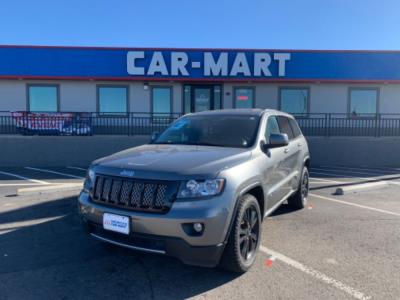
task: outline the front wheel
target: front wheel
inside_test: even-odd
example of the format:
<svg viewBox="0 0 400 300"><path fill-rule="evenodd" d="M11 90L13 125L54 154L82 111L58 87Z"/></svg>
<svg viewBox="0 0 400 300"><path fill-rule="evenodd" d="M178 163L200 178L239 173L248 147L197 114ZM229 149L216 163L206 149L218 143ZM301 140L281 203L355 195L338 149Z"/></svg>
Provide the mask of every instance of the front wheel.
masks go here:
<svg viewBox="0 0 400 300"><path fill-rule="evenodd" d="M260 208L257 199L253 196L249 194L245 194L240 200L236 216L234 216L233 225L220 265L225 269L230 271L242 273L247 271L254 263L261 239L261 217Z"/></svg>
<svg viewBox="0 0 400 300"><path fill-rule="evenodd" d="M288 204L292 207L296 209L303 209L307 204L307 200L309 189L309 175L308 170L306 166L304 166L302 172L297 192L295 194L288 198Z"/></svg>

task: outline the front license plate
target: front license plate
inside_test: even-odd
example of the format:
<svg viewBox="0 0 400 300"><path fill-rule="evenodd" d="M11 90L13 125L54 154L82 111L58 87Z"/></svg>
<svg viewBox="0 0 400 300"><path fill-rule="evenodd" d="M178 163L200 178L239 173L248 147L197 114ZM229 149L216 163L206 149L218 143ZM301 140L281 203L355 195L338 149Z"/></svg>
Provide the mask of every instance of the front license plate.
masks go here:
<svg viewBox="0 0 400 300"><path fill-rule="evenodd" d="M122 216L108 213L104 213L103 216L103 228L107 230L108 230L125 234L129 234L129 218L125 216Z"/></svg>

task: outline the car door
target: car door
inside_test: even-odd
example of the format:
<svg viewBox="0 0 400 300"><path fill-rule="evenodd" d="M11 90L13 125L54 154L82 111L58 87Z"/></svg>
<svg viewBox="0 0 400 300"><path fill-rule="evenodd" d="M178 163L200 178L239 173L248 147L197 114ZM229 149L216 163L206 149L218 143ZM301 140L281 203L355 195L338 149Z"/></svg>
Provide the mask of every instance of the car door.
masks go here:
<svg viewBox="0 0 400 300"><path fill-rule="evenodd" d="M300 128L298 124L294 118L289 118L289 122L293 132L294 137L292 142L293 146L293 150L294 154L293 154L295 162L294 163L294 168L298 171L298 175L294 176L296 180L294 180L295 185L294 188L297 188L298 181L300 178L304 161L304 155L303 150L306 143L306 142Z"/></svg>
<svg viewBox="0 0 400 300"><path fill-rule="evenodd" d="M299 148L292 128L290 124L290 118L286 116L278 116L277 118L279 126L281 133L288 134L289 142L288 146L284 147L284 152L285 156L283 165L282 166L283 171L282 171L285 175L284 182L281 184L284 188L286 195L292 191L297 181L298 171L298 166Z"/></svg>
<svg viewBox="0 0 400 300"><path fill-rule="evenodd" d="M268 149L268 153L265 153L262 161L263 167L263 175L264 185L267 195L267 201L266 206L267 210L268 210L278 203L285 195L287 188L281 185L286 175L285 170L285 162L286 155L284 152L284 147L279 148ZM268 143L270 135L274 133L281 133L280 130L277 118L273 114L267 118L264 134L265 142Z"/></svg>

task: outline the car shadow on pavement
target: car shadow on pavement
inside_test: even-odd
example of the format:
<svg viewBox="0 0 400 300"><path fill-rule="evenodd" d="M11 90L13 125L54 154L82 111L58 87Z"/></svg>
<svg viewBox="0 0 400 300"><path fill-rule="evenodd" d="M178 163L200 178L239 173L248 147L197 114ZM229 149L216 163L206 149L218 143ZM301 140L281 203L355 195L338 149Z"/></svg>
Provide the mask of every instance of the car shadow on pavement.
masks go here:
<svg viewBox="0 0 400 300"><path fill-rule="evenodd" d="M34 299L88 299L121 298L148 299L152 298L173 299L183 299L201 294L232 281L239 276L219 269L211 269L187 266L175 259L154 254L145 254L106 245L90 238L81 226L76 210L76 197L54 200L0 213L0 299L19 299L23 298Z"/></svg>
<svg viewBox="0 0 400 300"><path fill-rule="evenodd" d="M268 218L272 218L278 216L286 214L289 214L293 212L298 211L298 209L292 207L288 204L286 203L284 203L280 205L272 214L268 216Z"/></svg>

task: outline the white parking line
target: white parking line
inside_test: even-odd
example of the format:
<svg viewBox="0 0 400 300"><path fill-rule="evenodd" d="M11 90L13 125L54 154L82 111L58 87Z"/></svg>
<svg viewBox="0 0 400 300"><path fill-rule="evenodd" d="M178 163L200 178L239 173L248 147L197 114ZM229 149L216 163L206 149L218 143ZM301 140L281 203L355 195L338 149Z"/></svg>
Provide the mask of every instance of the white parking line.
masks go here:
<svg viewBox="0 0 400 300"><path fill-rule="evenodd" d="M71 166L67 166L66 168L71 169L81 170L86 172L88 170L83 168Z"/></svg>
<svg viewBox="0 0 400 300"><path fill-rule="evenodd" d="M315 194L314 193L310 193L309 195L315 197L326 200L330 201L347 205L365 209L373 211L396 216L400 217L400 213L393 212L386 210L376 208L368 206L358 204L345 201L332 198Z"/></svg>
<svg viewBox="0 0 400 300"><path fill-rule="evenodd" d="M74 175L60 172L55 171L51 170L38 168L30 167L25 167L25 169L37 171L42 172L48 173L55 174L72 178L79 179L84 179L84 177Z"/></svg>
<svg viewBox="0 0 400 300"><path fill-rule="evenodd" d="M20 179L25 180L36 183L41 184L50 184L50 183L45 181L39 180L34 179L23 176L16 174L8 172L0 171L0 175L1 174L8 176L13 177Z"/></svg>
<svg viewBox="0 0 400 300"><path fill-rule="evenodd" d="M311 174L317 174L324 175L332 177L340 177L344 178L342 177L349 178L359 178L361 177L357 177L352 175L346 175L329 172L327 172L313 171L311 168L310 173ZM365 179L367 178L362 178Z"/></svg>
<svg viewBox="0 0 400 300"><path fill-rule="evenodd" d="M361 171L363 172L358 171L354 171L335 168L312 168L316 170L331 172L329 171L338 172L339 172L355 174L369 175L380 176L385 176L400 175L400 174L393 174L381 173L366 171Z"/></svg>
<svg viewBox="0 0 400 300"><path fill-rule="evenodd" d="M28 227L48 222L57 220L62 218L66 216L64 215L59 215L61 216L50 217L24 221L16 222L12 223L0 224L0 235L3 234L16 230L20 229L24 227Z"/></svg>
<svg viewBox="0 0 400 300"><path fill-rule="evenodd" d="M366 295L360 291L340 281L330 277L327 275L319 271L307 266L284 255L261 245L259 250L265 253L265 254L274 256L277 259L296 269L305 273L317 279L346 293L356 299L365 300L371 299L371 297Z"/></svg>
<svg viewBox="0 0 400 300"><path fill-rule="evenodd" d="M344 181L337 181L333 180L325 179L314 177L310 177L310 180L314 180L321 181L325 183L329 183L344 184L350 183L352 182Z"/></svg>
<svg viewBox="0 0 400 300"><path fill-rule="evenodd" d="M8 184L0 184L0 187L4 187L19 186L36 186L40 184L32 183L20 183L22 184L16 183L12 183Z"/></svg>
<svg viewBox="0 0 400 300"><path fill-rule="evenodd" d="M394 179L390 179L391 175L378 176L370 177L359 177L352 175L342 174L327 172L312 171L311 169L310 174L317 174L334 177L338 177L353 178L360 180L371 180L388 182L395 185L400 185L400 182L394 181Z"/></svg>
<svg viewBox="0 0 400 300"><path fill-rule="evenodd" d="M347 169L362 170L366 170L382 172L400 172L400 168L381 167L371 167L361 166L357 167L343 166L325 165L321 165L318 167L327 168L338 168Z"/></svg>

